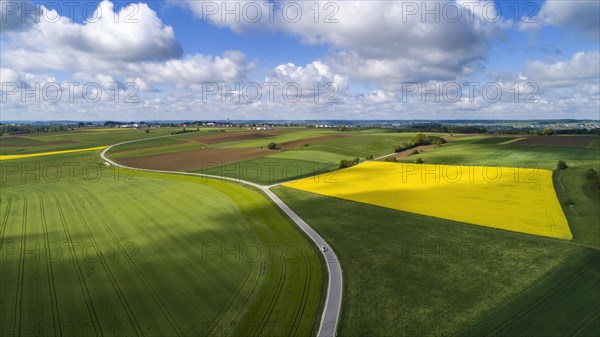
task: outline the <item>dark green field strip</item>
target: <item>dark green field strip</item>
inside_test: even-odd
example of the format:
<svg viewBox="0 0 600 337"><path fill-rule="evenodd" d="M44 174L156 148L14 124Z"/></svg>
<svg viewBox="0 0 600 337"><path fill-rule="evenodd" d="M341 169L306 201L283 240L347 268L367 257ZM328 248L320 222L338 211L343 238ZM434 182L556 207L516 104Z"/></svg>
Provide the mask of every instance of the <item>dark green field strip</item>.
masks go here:
<svg viewBox="0 0 600 337"><path fill-rule="evenodd" d="M263 157L256 159L238 162L233 164L229 164L198 171L193 171L195 172L244 180L264 185L268 185L302 178L312 176L323 173L329 172L338 167L327 164L304 160Z"/></svg>
<svg viewBox="0 0 600 337"><path fill-rule="evenodd" d="M594 251L588 251L575 256L548 276L525 291L506 304L484 316L474 324L461 331L457 336L499 336L512 335L516 331L520 331L520 335L535 336L596 336L599 330L597 324L593 333L588 335L588 329L595 324L597 317L600 313L600 266L600 252Z"/></svg>

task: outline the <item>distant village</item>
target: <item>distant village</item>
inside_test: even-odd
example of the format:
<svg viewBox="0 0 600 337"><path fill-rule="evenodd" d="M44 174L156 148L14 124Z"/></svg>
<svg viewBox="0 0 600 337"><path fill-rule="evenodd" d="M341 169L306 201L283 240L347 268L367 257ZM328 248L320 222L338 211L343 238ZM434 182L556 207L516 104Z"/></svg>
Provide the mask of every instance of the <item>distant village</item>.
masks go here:
<svg viewBox="0 0 600 337"><path fill-rule="evenodd" d="M232 128L266 131L275 130L276 128L289 127L322 128L343 131L354 129L362 129L379 128L390 129L390 132L436 132L482 134L537 134L541 135L562 134L585 134L600 135L600 121L586 120L531 120L527 121L483 120L451 120L429 121L289 121L148 121L130 122L116 121L94 122L63 121L45 122L8 122L0 123L0 135L58 132L66 132L88 127L101 127L131 129L142 129L149 133L152 128L170 127L183 129L175 133L197 132L202 128L213 128L218 129L222 132Z"/></svg>

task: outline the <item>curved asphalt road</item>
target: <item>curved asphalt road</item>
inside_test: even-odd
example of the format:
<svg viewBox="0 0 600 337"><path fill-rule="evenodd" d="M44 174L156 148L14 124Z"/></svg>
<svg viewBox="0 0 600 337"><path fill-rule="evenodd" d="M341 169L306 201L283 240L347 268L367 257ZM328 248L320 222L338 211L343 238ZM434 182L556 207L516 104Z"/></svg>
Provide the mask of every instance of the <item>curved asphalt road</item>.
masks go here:
<svg viewBox="0 0 600 337"><path fill-rule="evenodd" d="M325 259L329 276L327 296L317 337L332 337L336 335L341 306L343 285L342 272L338 259L335 253L327 244L324 239L293 211L276 195L269 189L273 186L265 186L250 182L238 179L197 173L157 170L134 168L119 164L108 158L106 154L113 147L129 143L159 138L167 137L169 136L163 136L159 137L147 138L123 142L111 145L102 151L100 155L102 159L114 166L152 172L176 174L205 177L236 182L251 186L259 189L263 192L318 245ZM328 247L327 251L323 252L321 247Z"/></svg>

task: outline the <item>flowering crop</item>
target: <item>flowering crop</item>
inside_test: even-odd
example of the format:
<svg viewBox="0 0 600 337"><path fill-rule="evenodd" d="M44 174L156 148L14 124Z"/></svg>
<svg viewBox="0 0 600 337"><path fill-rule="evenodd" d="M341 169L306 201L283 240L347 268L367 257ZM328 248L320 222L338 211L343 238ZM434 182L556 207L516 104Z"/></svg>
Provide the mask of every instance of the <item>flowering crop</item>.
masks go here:
<svg viewBox="0 0 600 337"><path fill-rule="evenodd" d="M353 167L284 184L285 186L322 195L329 196L435 217L500 229L562 239L573 239L566 219L554 190L552 179L552 171L529 168L517 168L486 166L465 166L368 162Z"/></svg>

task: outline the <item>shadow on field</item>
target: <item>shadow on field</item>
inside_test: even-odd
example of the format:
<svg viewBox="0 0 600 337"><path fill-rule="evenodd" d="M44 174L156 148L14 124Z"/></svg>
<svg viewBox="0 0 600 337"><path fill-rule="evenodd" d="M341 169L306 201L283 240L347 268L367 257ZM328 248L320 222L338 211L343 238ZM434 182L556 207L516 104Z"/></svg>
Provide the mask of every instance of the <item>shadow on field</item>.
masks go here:
<svg viewBox="0 0 600 337"><path fill-rule="evenodd" d="M560 268L564 264L587 255L592 250L536 237L495 230L322 196L278 186L274 191L300 216L327 240L338 254L344 273L345 296L339 336L407 336L452 335L471 326L484 316ZM541 329L550 322L559 320L553 315L567 309L557 303L520 321L531 335L547 335L547 329ZM478 325L473 337L493 332L505 322L505 317L499 316L495 319L486 319L485 326ZM577 299L580 308L592 308L598 305L597 298L584 296ZM577 322L561 322L560 324L575 326Z"/></svg>

